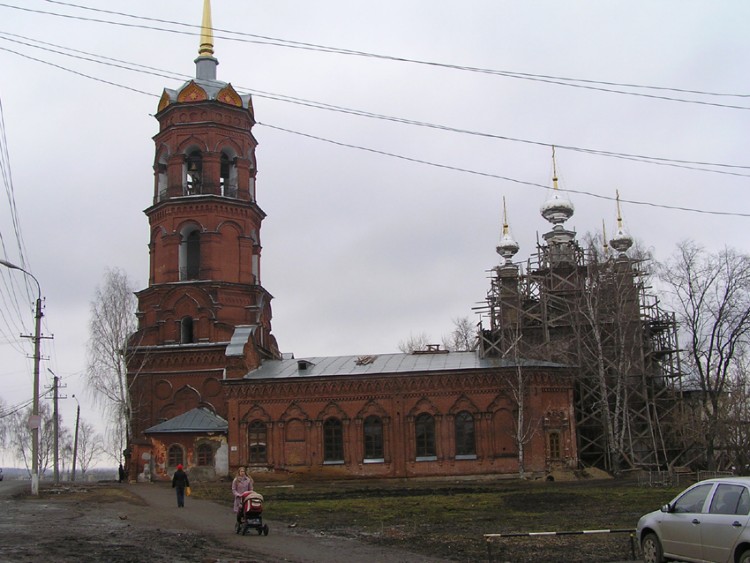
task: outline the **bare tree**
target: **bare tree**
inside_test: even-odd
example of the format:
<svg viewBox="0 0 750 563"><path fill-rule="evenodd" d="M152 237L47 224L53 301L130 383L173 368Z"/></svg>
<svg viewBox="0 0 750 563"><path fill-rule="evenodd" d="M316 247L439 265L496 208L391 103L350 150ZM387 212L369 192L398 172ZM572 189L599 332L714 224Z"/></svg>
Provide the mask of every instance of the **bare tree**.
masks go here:
<svg viewBox="0 0 750 563"><path fill-rule="evenodd" d="M22 462L31 477L32 459L32 435L27 423L33 409L29 408L22 410L17 410L8 417L8 444L16 459ZM39 472L42 477L48 468L53 457L54 429L53 415L48 405L40 401L39 412L41 418L39 432Z"/></svg>
<svg viewBox="0 0 750 563"><path fill-rule="evenodd" d="M450 334L442 336L443 345L446 350L457 351L470 351L475 350L478 342L478 333L476 324L468 317L453 318L454 329Z"/></svg>
<svg viewBox="0 0 750 563"><path fill-rule="evenodd" d="M127 376L127 359L126 354L128 338L137 329L135 313L137 304L132 283L125 272L115 268L106 271L102 284L97 288L95 297L91 304L90 335L88 346L88 362L86 376L88 385L93 398L102 408L107 418L108 454L116 460L120 460L129 435L132 412Z"/></svg>
<svg viewBox="0 0 750 563"><path fill-rule="evenodd" d="M717 469L730 469L742 475L750 475L750 454L746 445L750 442L750 383L747 376L748 375L746 359L742 357L733 371L728 386L728 391L722 401L724 413L718 418L725 423L719 434L723 449L726 453L723 462Z"/></svg>
<svg viewBox="0 0 750 563"><path fill-rule="evenodd" d="M678 245L677 251L660 269L660 278L666 282L673 297L686 348L684 365L688 370L687 378L699 393L700 423L705 442L704 462L708 469L716 468L721 430L727 423L722 417L722 400L730 389L731 376L737 365L740 353L747 347L750 334L750 257L728 248L711 254L692 241L684 241Z"/></svg>
<svg viewBox="0 0 750 563"><path fill-rule="evenodd" d="M92 463L100 454L104 452L102 436L95 432L94 425L82 419L79 424L77 460L81 473L81 477L85 476Z"/></svg>
<svg viewBox="0 0 750 563"><path fill-rule="evenodd" d="M427 350L427 348L430 343L430 337L425 333L423 332L416 335L410 333L409 338L399 342L398 347L401 352L407 354L419 351Z"/></svg>
<svg viewBox="0 0 750 563"><path fill-rule="evenodd" d="M506 329L511 335L512 340L508 349L504 351L503 358L511 359L515 365L512 374L504 377L505 383L510 390L511 398L515 404L514 421L512 432L512 436L517 448L517 455L520 479L525 477L525 445L529 443L536 433L537 427L526 414L527 399L531 390L531 384L528 373L523 369L519 349L522 339L522 333L519 325L515 324Z"/></svg>
<svg viewBox="0 0 750 563"><path fill-rule="evenodd" d="M0 396L0 447L4 450L6 449L8 441L8 428L11 414L10 409L7 405L4 399Z"/></svg>

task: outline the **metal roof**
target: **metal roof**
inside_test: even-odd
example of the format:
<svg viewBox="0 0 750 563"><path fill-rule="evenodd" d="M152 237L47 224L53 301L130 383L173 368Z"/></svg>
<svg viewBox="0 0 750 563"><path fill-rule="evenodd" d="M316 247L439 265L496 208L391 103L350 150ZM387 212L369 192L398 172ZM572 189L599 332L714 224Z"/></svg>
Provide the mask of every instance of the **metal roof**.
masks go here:
<svg viewBox="0 0 750 563"><path fill-rule="evenodd" d="M173 433L196 432L227 432L228 428L228 424L226 420L216 414L211 410L205 407L198 407L151 427L144 431L147 433Z"/></svg>
<svg viewBox="0 0 750 563"><path fill-rule="evenodd" d="M433 353L390 354L351 356L311 357L264 361L261 366L245 375L244 380L255 380L312 377L400 374L405 373L488 369L502 367L513 367L517 365L529 368L554 368L567 367L562 364L535 360L520 360L516 362L502 359L482 358L475 352L439 352Z"/></svg>

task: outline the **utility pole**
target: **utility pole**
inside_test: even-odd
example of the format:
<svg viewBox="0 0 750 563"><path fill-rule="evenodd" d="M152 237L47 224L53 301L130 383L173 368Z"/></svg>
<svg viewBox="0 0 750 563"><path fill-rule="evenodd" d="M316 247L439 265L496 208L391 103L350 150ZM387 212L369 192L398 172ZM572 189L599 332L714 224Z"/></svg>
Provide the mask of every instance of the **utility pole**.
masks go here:
<svg viewBox="0 0 750 563"><path fill-rule="evenodd" d="M37 286L38 291L37 295L35 311L35 332L33 336L34 350L34 378L33 395L32 414L29 420L28 425L32 433L32 460L31 495L39 496L39 429L40 425L39 406L39 374L41 330L42 306L41 291L40 284L33 274L18 266L4 260L0 260L0 264L10 269L19 270L33 279Z"/></svg>
<svg viewBox="0 0 750 563"><path fill-rule="evenodd" d="M59 484L59 420L58 407L59 391L58 393L59 385L59 378L54 374L53 401L54 431L54 481L56 485Z"/></svg>
<svg viewBox="0 0 750 563"><path fill-rule="evenodd" d="M72 464L71 481L74 482L75 480L75 476L77 453L78 437L80 414L80 405L75 395L73 393L72 397L76 400L77 406L76 422L75 427L74 440L73 457Z"/></svg>

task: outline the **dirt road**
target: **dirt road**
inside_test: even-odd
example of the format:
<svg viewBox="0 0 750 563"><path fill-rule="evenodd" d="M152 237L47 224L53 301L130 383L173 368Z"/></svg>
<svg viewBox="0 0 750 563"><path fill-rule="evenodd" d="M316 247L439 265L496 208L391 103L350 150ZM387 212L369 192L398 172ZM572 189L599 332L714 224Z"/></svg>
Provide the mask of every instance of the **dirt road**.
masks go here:
<svg viewBox="0 0 750 563"><path fill-rule="evenodd" d="M349 539L314 534L264 518L270 529L269 536L260 536L251 530L246 537L234 532L234 516L229 505L187 498L185 508L177 508L174 492L167 484L132 484L102 483L44 488L39 498L28 497L25 484L20 487L12 482L2 482L0 489L0 562L21 562L51 561L60 562L190 562L194 561L231 563L310 562L349 563L357 561L399 563L424 563L438 561L408 551L377 547Z"/></svg>

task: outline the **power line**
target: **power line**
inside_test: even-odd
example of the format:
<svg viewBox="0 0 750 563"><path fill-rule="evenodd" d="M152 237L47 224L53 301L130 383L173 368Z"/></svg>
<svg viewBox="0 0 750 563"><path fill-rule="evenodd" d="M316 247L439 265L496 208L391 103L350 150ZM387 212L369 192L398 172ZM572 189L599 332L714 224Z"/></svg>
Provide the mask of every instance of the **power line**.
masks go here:
<svg viewBox="0 0 750 563"><path fill-rule="evenodd" d="M257 122L257 125L287 133L292 134L342 147L366 151L372 153L391 157L411 162L464 173L502 180L522 185L549 190L549 186L506 176L438 163L362 146L345 143L269 124ZM639 201L620 198L619 202L644 206L711 215L745 217L750 217L750 213L719 211L710 211L701 209ZM615 201L615 197L607 196L584 190L559 187L560 191L588 196L604 200Z"/></svg>
<svg viewBox="0 0 750 563"><path fill-rule="evenodd" d="M258 124L281 131L340 146L369 152L403 160L466 173L505 180L511 182L547 189L550 187L544 185L503 176L449 165L441 164L351 144L344 143L268 124ZM642 201L621 199L620 202L666 209L713 215L727 216L750 217L749 213L721 211L709 211L693 208L654 203ZM45 64L97 81L153 97L158 97L157 95L113 82L105 80L52 63L11 50L0 47L0 49ZM601 199L614 200L614 198L582 190L567 189L566 191ZM596 151L592 149L578 149L585 153L605 155L605 151ZM641 157L631 156L619 153L621 157L636 160ZM150 72L134 68L128 68L127 70L149 74ZM740 168L748 168L740 165L724 165L712 164L716 166L724 166ZM717 173L738 175L738 174L722 171L708 170ZM77 59L75 55L67 55ZM651 162L644 159L643 162Z"/></svg>
<svg viewBox="0 0 750 563"><path fill-rule="evenodd" d="M614 87L676 92L697 95L716 97L731 97L748 98L750 94L720 93L686 89L602 81L518 72L436 62L368 52L275 38L261 35L214 28L214 36L225 40L260 44L352 56L371 58L475 73L479 73L533 81L596 91L649 98L659 100L702 105L741 110L750 110L750 107L698 100L687 99L655 94L614 89ZM195 35L190 31L185 31L84 17L32 9L0 3L0 6L30 12L77 20L180 34ZM199 29L197 25L130 14L51 0L45 0L50 3L135 19ZM221 36L216 32L232 34L239 37Z"/></svg>
<svg viewBox="0 0 750 563"><path fill-rule="evenodd" d="M477 131L374 113L316 101L239 86L239 90L248 92L257 97L323 110L369 118L469 135L547 147L551 147L590 154L691 170L747 177L750 175L706 168L704 166L733 169L750 169L750 166L742 165L677 159L611 151L547 142L531 140ZM0 31L0 35L4 35L85 55L84 57L28 43L14 39L15 43L77 59L140 73L171 79L191 79L191 76L87 52L33 39L19 35ZM52 64L11 50L0 47L0 49L41 62ZM102 80L82 73L76 73L91 79ZM155 96L155 94L132 89L140 93ZM61 69L69 70L59 65L51 65ZM119 85L112 82L102 81L111 85Z"/></svg>

